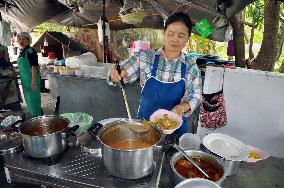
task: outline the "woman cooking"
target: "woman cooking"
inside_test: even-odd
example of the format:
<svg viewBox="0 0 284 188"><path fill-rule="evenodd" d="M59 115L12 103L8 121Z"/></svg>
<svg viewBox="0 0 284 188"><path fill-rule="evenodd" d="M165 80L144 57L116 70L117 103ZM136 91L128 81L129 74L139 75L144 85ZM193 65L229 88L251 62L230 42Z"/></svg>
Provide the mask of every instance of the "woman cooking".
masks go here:
<svg viewBox="0 0 284 188"><path fill-rule="evenodd" d="M26 32L22 32L17 35L17 40L19 44L21 47L21 51L17 61L20 75L21 82L24 94L24 96L28 109L29 113L33 116L37 116L42 115L41 110L40 84L40 77L38 63L38 57L36 51L32 48L30 46L32 40L31 36L27 33Z"/></svg>
<svg viewBox="0 0 284 188"><path fill-rule="evenodd" d="M152 113L159 109L163 109L170 110L180 116L183 116L183 125L175 132L178 137L187 132L187 129L185 117L189 116L195 109L199 105L201 97L201 77L200 72L196 64L182 52L191 34L192 23L188 15L179 11L178 13L173 13L166 21L164 29L164 46L160 49L148 52L141 52L126 60L121 63L121 74L119 75L115 67L112 68L108 77L108 83L111 84L119 82L122 78L125 83L131 83L140 77L140 84L142 88L140 103L140 105L137 116L140 119L150 120L149 119Z"/></svg>

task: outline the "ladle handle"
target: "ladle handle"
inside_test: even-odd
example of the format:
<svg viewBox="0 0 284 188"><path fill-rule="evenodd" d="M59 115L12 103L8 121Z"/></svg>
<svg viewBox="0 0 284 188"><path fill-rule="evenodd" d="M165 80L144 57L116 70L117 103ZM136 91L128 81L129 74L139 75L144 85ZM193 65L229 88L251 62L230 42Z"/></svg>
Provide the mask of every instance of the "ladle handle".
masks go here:
<svg viewBox="0 0 284 188"><path fill-rule="evenodd" d="M183 152L185 151L178 146L179 145L174 144L173 147L179 151L179 153L180 151L182 155L189 161L201 172L207 177L209 178L209 176L197 163L186 154L186 152Z"/></svg>
<svg viewBox="0 0 284 188"><path fill-rule="evenodd" d="M115 62L116 68L118 72L119 76L121 73L121 69L119 63L120 62L116 60ZM122 87L123 89L125 85L122 78L120 81L121 86L120 84L121 89Z"/></svg>

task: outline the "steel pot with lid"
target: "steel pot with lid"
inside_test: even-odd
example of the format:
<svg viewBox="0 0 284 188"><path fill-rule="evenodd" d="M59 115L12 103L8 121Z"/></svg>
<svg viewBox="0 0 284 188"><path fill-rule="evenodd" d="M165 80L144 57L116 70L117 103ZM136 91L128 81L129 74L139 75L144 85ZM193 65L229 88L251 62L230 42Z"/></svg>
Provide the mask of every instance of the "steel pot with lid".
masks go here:
<svg viewBox="0 0 284 188"><path fill-rule="evenodd" d="M22 143L22 139L21 134L18 133L10 129L8 130L9 129L3 130L4 129L0 130L0 158L5 162L15 158L23 149Z"/></svg>
<svg viewBox="0 0 284 188"><path fill-rule="evenodd" d="M66 149L67 145L67 137L74 133L79 127L78 125L70 128L68 127L69 123L68 119L59 117L56 115L44 115L46 116L41 116L33 118L27 121L20 125L19 131L22 135L23 139L23 144L25 151L28 155L33 157L40 158L50 157L60 153Z"/></svg>
<svg viewBox="0 0 284 188"><path fill-rule="evenodd" d="M104 164L109 172L113 175L120 178L127 179L137 179L148 175L154 171L155 165L153 153L154 155L154 146L161 141L163 137L163 134L160 128L149 122L145 124L142 120L136 120L123 119L108 123L103 125L99 124L95 124L94 128L89 129L89 131L102 145L102 152Z"/></svg>
<svg viewBox="0 0 284 188"><path fill-rule="evenodd" d="M17 132L18 127L17 129L16 125L19 123L24 122L25 118L25 114L21 114L21 119L16 121L10 125L2 125L0 131L0 159L4 161L4 163L7 161L14 159L19 153L23 151L23 147L22 142L23 142L21 134Z"/></svg>

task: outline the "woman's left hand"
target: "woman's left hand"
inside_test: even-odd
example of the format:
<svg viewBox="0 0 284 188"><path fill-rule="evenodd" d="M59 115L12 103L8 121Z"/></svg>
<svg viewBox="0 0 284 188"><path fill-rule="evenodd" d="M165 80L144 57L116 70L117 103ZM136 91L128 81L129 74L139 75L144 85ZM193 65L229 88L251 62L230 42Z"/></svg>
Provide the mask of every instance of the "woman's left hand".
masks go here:
<svg viewBox="0 0 284 188"><path fill-rule="evenodd" d="M178 116L182 117L183 113L183 107L179 104L180 105L176 105L171 111L178 115Z"/></svg>
<svg viewBox="0 0 284 188"><path fill-rule="evenodd" d="M37 88L36 82L33 82L32 80L31 87L34 92L38 89Z"/></svg>

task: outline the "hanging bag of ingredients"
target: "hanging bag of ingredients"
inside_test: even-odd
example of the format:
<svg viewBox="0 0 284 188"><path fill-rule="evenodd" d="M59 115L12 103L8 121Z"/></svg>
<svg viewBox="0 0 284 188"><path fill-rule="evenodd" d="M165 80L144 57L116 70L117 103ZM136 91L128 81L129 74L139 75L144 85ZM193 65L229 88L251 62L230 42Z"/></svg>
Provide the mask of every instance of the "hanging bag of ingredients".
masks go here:
<svg viewBox="0 0 284 188"><path fill-rule="evenodd" d="M227 118L225 104L223 89L224 77L224 68L223 71L223 79L220 83L222 89L219 91L214 93L208 94L202 94L202 101L200 111L200 117L199 115L200 120L199 120L202 127L207 128L215 128L213 129L224 127L227 123Z"/></svg>

